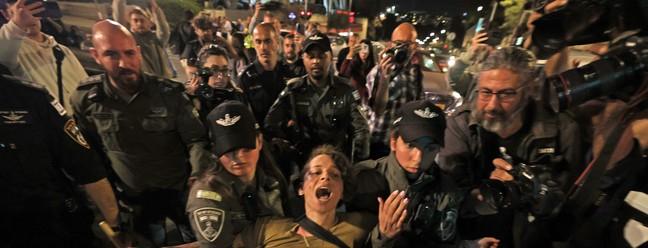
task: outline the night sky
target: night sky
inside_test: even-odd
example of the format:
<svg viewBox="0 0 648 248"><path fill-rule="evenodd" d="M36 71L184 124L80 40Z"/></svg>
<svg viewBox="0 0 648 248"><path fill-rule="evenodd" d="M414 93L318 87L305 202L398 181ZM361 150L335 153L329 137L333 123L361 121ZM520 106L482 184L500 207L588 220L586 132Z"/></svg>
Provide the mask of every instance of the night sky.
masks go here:
<svg viewBox="0 0 648 248"><path fill-rule="evenodd" d="M475 11L478 5L487 5L491 0L386 0L387 6L396 5L397 12L405 12L414 10L419 11L425 11L431 14L436 15L447 13L450 15L468 11Z"/></svg>

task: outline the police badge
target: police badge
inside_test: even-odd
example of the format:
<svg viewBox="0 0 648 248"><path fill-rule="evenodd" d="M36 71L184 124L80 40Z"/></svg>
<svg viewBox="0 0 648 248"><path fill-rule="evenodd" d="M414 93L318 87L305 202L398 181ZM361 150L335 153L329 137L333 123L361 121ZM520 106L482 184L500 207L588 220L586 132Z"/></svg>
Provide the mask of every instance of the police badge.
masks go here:
<svg viewBox="0 0 648 248"><path fill-rule="evenodd" d="M211 242L215 241L221 232L224 222L224 216L225 212L223 210L211 207L207 207L203 208L199 208L193 212L195 223L200 233L207 241Z"/></svg>

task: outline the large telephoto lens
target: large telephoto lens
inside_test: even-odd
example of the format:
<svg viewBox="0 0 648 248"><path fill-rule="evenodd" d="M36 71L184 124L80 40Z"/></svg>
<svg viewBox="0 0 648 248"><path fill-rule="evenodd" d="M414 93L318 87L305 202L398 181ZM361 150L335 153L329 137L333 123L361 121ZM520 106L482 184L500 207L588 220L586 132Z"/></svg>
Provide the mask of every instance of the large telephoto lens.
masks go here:
<svg viewBox="0 0 648 248"><path fill-rule="evenodd" d="M598 60L592 62L582 67L577 68L549 77L546 81L548 88L549 103L553 110L557 112L562 111L590 100L604 96L608 96L614 93L621 91L625 93L632 94L642 82L645 75L648 58L648 44L646 38L632 37L626 41L619 45L612 48Z"/></svg>

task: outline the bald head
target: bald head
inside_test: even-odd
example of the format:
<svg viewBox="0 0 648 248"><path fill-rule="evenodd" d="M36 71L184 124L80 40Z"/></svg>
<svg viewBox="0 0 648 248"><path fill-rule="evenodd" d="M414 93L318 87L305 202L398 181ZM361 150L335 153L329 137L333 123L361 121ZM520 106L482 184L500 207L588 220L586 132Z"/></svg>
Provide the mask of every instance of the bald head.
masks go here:
<svg viewBox="0 0 648 248"><path fill-rule="evenodd" d="M253 31L253 36L258 33L261 33L265 35L272 35L275 40L277 36L278 36L276 28L275 28L273 23L267 22L265 22L258 25L256 25Z"/></svg>
<svg viewBox="0 0 648 248"><path fill-rule="evenodd" d="M97 63L103 67L110 80L111 84L120 91L132 95L138 91L140 86L139 76L141 67L141 54L135 40L130 31L120 24L110 20L103 20L94 25L92 31L92 37L93 46L89 51Z"/></svg>
<svg viewBox="0 0 648 248"><path fill-rule="evenodd" d="M274 26L270 23L263 23L258 25L254 28L253 35L253 41L255 49L257 54L257 58L260 63L266 71L274 70L276 63L277 57L277 53L278 35L276 30Z"/></svg>
<svg viewBox="0 0 648 248"><path fill-rule="evenodd" d="M92 36L93 46L97 47L97 43L101 40L106 40L112 37L117 36L130 40L134 43L135 40L130 31L125 27L119 23L112 20L107 19L98 22L93 25L92 32Z"/></svg>
<svg viewBox="0 0 648 248"><path fill-rule="evenodd" d="M392 41L410 41L414 42L415 41L417 37L417 33L415 27L411 24L406 22L401 24L393 31L392 36Z"/></svg>

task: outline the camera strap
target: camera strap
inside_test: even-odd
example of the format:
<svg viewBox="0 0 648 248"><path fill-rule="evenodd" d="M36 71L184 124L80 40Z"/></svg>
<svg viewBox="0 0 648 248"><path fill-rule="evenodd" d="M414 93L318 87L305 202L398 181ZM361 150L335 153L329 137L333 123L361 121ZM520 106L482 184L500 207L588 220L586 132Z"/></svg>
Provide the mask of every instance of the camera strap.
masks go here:
<svg viewBox="0 0 648 248"><path fill-rule="evenodd" d="M313 235L321 239L337 246L341 248L350 248L346 244L328 230L325 229L319 225L308 218L308 217L304 215L298 219L298 224L307 231Z"/></svg>
<svg viewBox="0 0 648 248"><path fill-rule="evenodd" d="M59 45L57 45L53 47L53 53L56 60L57 68L57 75L58 95L58 99L61 105L65 106L63 95L63 91L64 91L62 83L62 62L65 57L65 55L62 49Z"/></svg>

